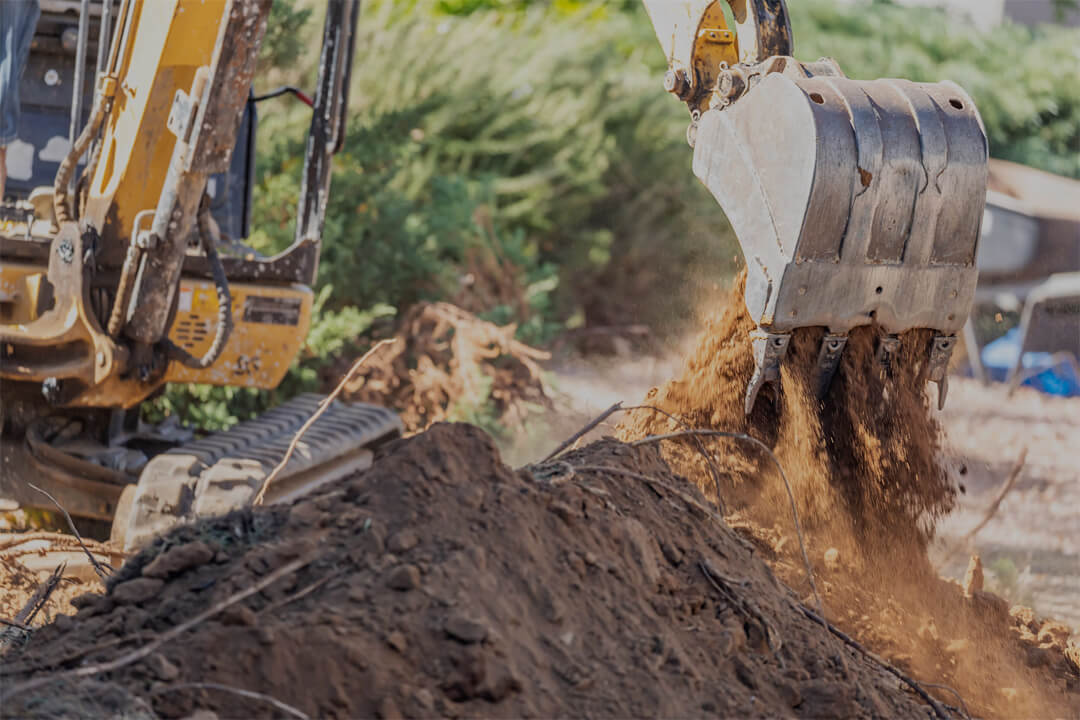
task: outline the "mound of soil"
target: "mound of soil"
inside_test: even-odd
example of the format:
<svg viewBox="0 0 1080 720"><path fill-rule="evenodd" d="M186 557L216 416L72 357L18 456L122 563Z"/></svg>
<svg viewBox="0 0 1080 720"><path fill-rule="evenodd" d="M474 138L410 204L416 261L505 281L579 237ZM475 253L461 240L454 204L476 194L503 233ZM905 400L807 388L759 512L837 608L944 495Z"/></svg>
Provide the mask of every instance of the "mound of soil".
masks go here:
<svg viewBox="0 0 1080 720"><path fill-rule="evenodd" d="M982 591L981 578L966 588L940 579L926 557L936 521L951 509L956 495L950 469L940 460L940 430L929 408L925 389L931 334L919 330L901 336L901 350L888 374L880 370L874 356L881 329L864 326L851 334L836 376L823 402L817 399L813 376L824 329L805 329L794 333L778 387L762 393L751 416L744 416L743 397L754 368L749 332L754 329L742 299L744 276L733 290L724 309L706 327L681 376L649 392L645 402L656 408L634 411L617 430L620 438L630 441L691 427L745 433L768 445L788 477L830 620L923 682L952 686L978 716L1071 716L1080 712L1080 691L1069 627L1039 620L1016 621L1005 602ZM770 457L743 441L700 439L667 441L663 449L669 464L714 498L718 488L732 524L753 541L781 578L812 604L812 595L784 483ZM947 702L949 691L934 693Z"/></svg>
<svg viewBox="0 0 1080 720"><path fill-rule="evenodd" d="M516 325L497 326L449 303L422 303L413 307L402 319L396 332L397 340L376 352L345 388L345 397L352 400L376 403L397 410L408 431L416 432L442 420L469 420L472 412L492 412L495 422L510 427L517 427L529 413L551 405L538 362L549 358L548 354L515 340ZM347 368L341 367L330 387L335 386Z"/></svg>
<svg viewBox="0 0 1080 720"><path fill-rule="evenodd" d="M369 472L337 482L295 505L240 513L178 529L126 563L104 594L78 598L79 614L36 631L28 646L3 657L2 715L56 717L100 712L183 717L203 708L231 718L280 713L258 697L241 697L206 682L266 694L316 717L536 716L925 717L930 709L877 665L847 649L801 611L796 595L777 580L754 546L729 528L697 490L672 473L653 447L632 448L609 439L563 456L557 463L518 472L504 466L489 436L465 424L438 424L427 432L389 445ZM144 658L98 673L87 666L117 659L298 560L303 566L189 629ZM51 682L26 690L19 685L51 676Z"/></svg>

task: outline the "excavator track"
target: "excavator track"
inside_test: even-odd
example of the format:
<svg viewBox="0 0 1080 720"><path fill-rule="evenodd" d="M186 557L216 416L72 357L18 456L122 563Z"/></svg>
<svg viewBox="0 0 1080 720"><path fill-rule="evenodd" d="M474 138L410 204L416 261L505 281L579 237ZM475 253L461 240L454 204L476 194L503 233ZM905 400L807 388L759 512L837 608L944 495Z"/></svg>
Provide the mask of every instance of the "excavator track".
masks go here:
<svg viewBox="0 0 1080 720"><path fill-rule="evenodd" d="M267 412L260 417L162 453L151 460L141 474L138 483L128 488L119 501L111 539L128 551L139 548L161 532L202 517L220 515L248 504L267 476L280 461L303 424L316 412L324 396L305 393ZM377 446L400 435L404 427L394 412L374 405L334 401L303 435L289 461L268 490L265 503L286 503L320 486L370 467Z"/></svg>

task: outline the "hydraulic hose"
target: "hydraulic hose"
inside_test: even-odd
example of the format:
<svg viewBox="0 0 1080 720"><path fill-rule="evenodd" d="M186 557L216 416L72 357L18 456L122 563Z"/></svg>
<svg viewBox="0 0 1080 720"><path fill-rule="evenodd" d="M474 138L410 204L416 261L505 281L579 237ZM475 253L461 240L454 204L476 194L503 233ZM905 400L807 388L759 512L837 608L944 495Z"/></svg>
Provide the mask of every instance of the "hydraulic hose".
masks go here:
<svg viewBox="0 0 1080 720"><path fill-rule="evenodd" d="M216 242L210 223L208 196L204 195L197 216L197 223L201 246L210 266L218 301L217 326L212 343L204 355L198 358L170 340L166 340L170 358L192 369L206 369L215 363L222 353L232 331L232 301L228 282L223 265L216 249Z"/></svg>
<svg viewBox="0 0 1080 720"><path fill-rule="evenodd" d="M53 203L55 220L58 225L72 220L71 212L68 206L69 200L68 186L78 162L96 136L105 117L107 102L99 92L95 102L90 121L82 131L69 152L60 165L54 183L54 190Z"/></svg>

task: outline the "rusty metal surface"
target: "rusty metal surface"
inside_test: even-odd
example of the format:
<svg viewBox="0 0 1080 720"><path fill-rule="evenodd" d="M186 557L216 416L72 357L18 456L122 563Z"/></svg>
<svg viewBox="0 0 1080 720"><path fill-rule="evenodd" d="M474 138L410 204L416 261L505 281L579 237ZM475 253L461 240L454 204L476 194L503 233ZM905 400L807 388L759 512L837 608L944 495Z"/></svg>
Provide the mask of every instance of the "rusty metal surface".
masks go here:
<svg viewBox="0 0 1080 720"><path fill-rule="evenodd" d="M227 171L245 107L252 84L259 47L266 32L271 0L230 0L226 18L219 28L213 63L210 70L210 81L198 109L191 140L192 150L187 159L186 169L193 172L209 174Z"/></svg>

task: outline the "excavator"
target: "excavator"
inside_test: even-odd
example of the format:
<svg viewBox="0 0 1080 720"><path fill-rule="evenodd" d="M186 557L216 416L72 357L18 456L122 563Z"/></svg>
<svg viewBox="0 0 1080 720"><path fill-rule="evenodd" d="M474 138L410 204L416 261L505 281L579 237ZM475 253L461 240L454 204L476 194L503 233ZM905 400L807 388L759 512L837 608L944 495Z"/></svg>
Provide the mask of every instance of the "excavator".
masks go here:
<svg viewBox="0 0 1080 720"><path fill-rule="evenodd" d="M292 247L266 258L242 244L249 232L257 101L252 89L257 55L270 15L270 0L42 0L42 14L23 81L25 139L8 149L9 191L0 219L0 405L3 425L0 494L32 507L50 507L52 497L74 515L112 522L112 541L130 551L177 524L243 506L251 500L323 398L304 394L223 432L202 435L170 422L144 423L139 407L174 382L273 389L303 345L309 325L334 153L342 148L360 0L328 0ZM749 413L764 386L777 381L792 332L803 327L827 328L819 359L819 388L827 390L851 329L875 322L885 330L877 356L888 367L909 328L932 329L926 360L944 403L948 361L974 301L975 259L986 194L988 152L984 129L972 99L956 84L848 79L833 60L797 61L784 0L643 0L668 63L663 87L687 105L694 172L720 203L738 236L749 269L744 300L756 326L751 338L757 368L744 399ZM265 498L268 503L288 502L313 488L371 465L375 448L403 432L399 418L383 407L334 401L307 431Z"/></svg>

